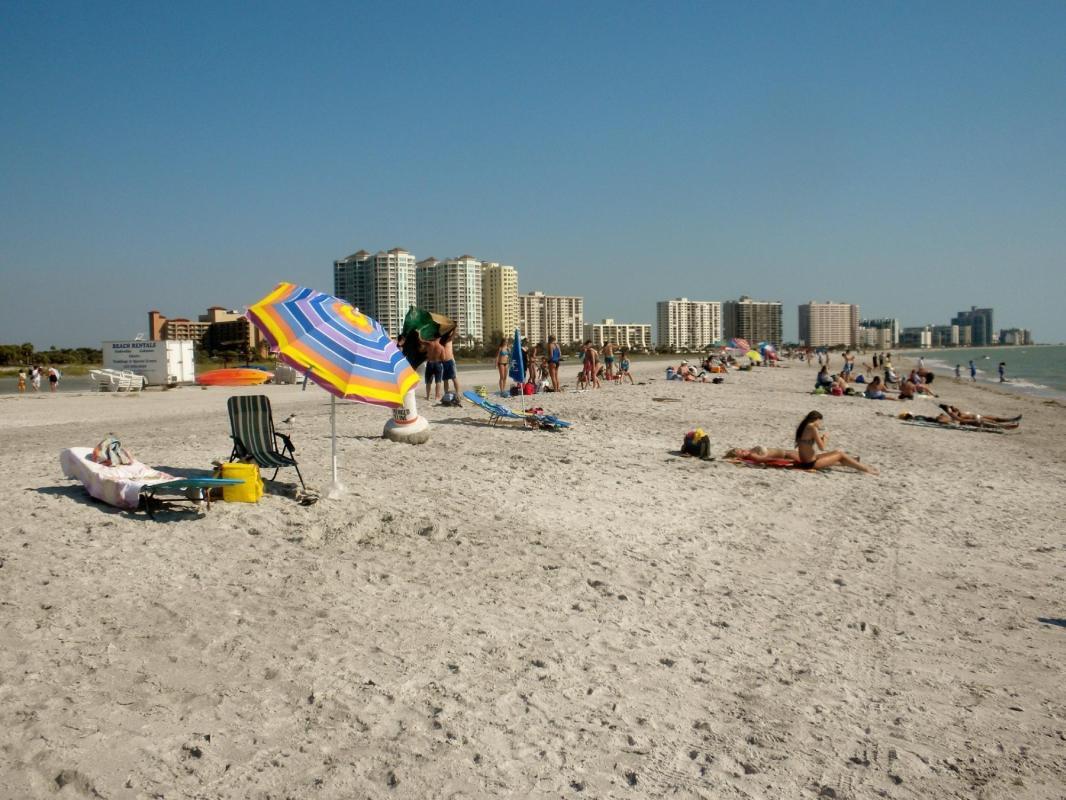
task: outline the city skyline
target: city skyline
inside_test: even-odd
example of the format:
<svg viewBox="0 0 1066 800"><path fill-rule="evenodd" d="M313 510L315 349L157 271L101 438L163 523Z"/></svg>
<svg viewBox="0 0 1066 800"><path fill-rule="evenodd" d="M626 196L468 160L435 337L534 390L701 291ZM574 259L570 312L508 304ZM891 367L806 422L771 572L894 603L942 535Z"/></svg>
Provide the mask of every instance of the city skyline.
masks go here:
<svg viewBox="0 0 1066 800"><path fill-rule="evenodd" d="M419 4L337 7L142 6L45 4L10 5L0 35L0 99L6 112L0 130L0 274L6 289L0 308L0 342L32 342L40 348L94 344L143 332L143 308L193 309L217 302L244 307L284 280L329 290L323 270L350 241L398 242L415 254L471 253L523 269L524 285L586 297L586 319L646 320L657 301L671 296L780 299L786 340L797 327L797 306L813 297L843 296L874 317L897 316L903 325L946 324L961 307L994 307L998 328L1025 327L1043 342L1066 341L1066 321L1058 311L1066 246L1066 47L1066 7L1061 4L900 6L796 5L655 7L605 3L449 8ZM440 62L441 41L476 41L475 58ZM448 126L419 124L419 118L458 120ZM637 42L656 59L633 58Z"/></svg>

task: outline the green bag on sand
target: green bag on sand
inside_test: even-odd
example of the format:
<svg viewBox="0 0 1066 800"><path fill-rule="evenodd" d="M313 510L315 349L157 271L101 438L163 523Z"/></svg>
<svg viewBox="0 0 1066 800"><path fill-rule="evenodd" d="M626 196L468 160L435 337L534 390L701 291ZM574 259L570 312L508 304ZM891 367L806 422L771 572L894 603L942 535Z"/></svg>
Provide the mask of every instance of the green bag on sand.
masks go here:
<svg viewBox="0 0 1066 800"><path fill-rule="evenodd" d="M824 395L827 393L824 387L819 386L811 393L817 395Z"/></svg>

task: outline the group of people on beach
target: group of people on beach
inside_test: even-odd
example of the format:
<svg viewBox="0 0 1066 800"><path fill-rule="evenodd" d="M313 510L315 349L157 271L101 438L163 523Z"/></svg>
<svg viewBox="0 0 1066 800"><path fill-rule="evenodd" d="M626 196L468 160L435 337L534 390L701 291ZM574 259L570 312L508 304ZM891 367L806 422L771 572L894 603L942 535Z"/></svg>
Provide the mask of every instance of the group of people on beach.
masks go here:
<svg viewBox="0 0 1066 800"><path fill-rule="evenodd" d="M602 352L594 346L592 340L586 340L580 350L582 365L576 379L578 390L602 387L604 381L622 382L627 379L633 384L628 349L618 348L611 342L604 344ZM564 356L556 337L552 334L544 344L537 343L530 346L526 340L522 342L521 355L524 372L523 386L530 386L534 392L559 392L563 389L558 371ZM509 377L513 378L512 365L516 355L509 340L503 336L496 349L495 362L499 375L499 390L501 396L507 396L507 382Z"/></svg>
<svg viewBox="0 0 1066 800"><path fill-rule="evenodd" d="M27 368L20 367L17 374L17 386L19 394L24 394L28 386L35 392L39 392L44 371L37 364ZM47 371L50 392L54 393L57 389L60 377L60 373L54 366L50 366Z"/></svg>

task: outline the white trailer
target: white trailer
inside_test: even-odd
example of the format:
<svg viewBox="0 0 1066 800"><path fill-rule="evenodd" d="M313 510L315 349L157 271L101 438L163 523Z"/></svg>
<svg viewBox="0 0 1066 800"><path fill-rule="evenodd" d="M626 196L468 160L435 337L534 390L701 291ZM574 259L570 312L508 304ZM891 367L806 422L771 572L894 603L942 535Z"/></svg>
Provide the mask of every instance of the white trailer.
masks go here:
<svg viewBox="0 0 1066 800"><path fill-rule="evenodd" d="M104 368L132 372L144 376L149 385L165 386L194 382L195 376L194 343L190 340L169 340L151 341L136 340L132 341L111 341L102 343Z"/></svg>

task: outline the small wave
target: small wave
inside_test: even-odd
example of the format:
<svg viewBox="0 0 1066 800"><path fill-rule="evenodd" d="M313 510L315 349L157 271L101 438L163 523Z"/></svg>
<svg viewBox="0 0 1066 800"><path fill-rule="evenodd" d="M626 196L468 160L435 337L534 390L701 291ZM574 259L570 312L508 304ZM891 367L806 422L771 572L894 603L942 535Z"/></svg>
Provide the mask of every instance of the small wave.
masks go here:
<svg viewBox="0 0 1066 800"><path fill-rule="evenodd" d="M1054 388L1043 384L1027 381L1023 379L1009 379L1005 383L1015 387L1031 389L1048 390Z"/></svg>

